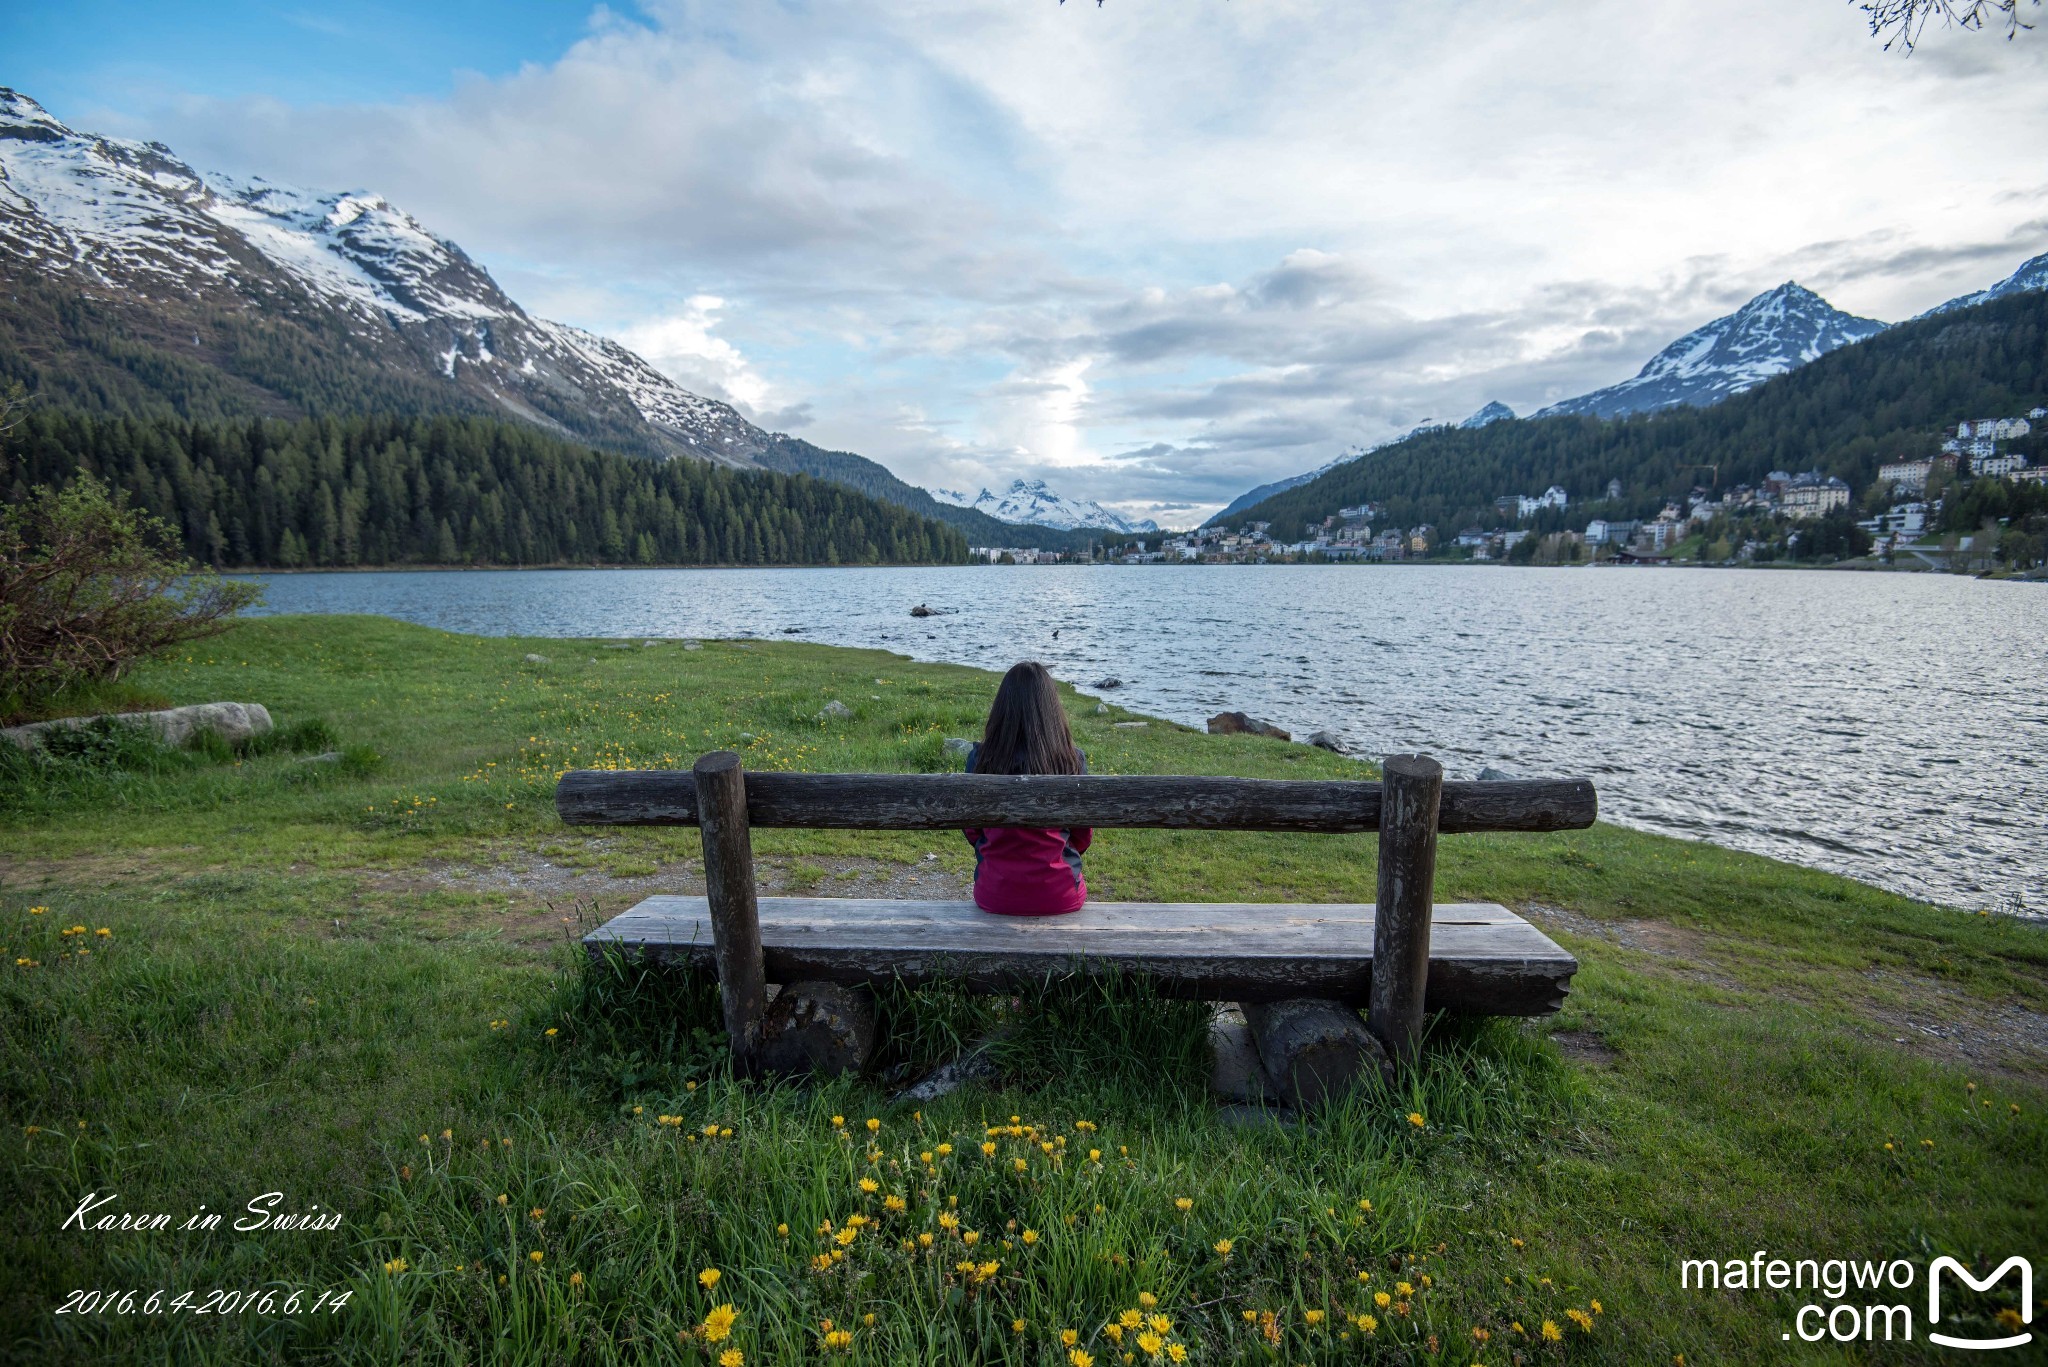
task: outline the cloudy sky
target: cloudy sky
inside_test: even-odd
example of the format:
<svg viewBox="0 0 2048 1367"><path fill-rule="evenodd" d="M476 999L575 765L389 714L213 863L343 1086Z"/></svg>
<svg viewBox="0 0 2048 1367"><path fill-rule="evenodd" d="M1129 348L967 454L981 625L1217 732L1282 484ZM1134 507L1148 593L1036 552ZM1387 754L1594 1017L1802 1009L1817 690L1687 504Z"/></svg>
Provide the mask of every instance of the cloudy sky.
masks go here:
<svg viewBox="0 0 2048 1367"><path fill-rule="evenodd" d="M1351 0L749 0L745 3L318 5L68 2L11 6L0 24L1 75L77 128L161 139L197 166L382 193L481 260L529 310L618 336L689 387L732 399L763 424L881 460L914 483L971 489L1021 476L1172 524L1194 522L1248 487L1497 398L1522 411L1626 377L1666 341L1791 278L1858 314L1894 320L2001 277L2048 245L2048 23L2016 39L1930 30L1912 57L1883 51L1845 0L1511 0L1452 7Z"/></svg>

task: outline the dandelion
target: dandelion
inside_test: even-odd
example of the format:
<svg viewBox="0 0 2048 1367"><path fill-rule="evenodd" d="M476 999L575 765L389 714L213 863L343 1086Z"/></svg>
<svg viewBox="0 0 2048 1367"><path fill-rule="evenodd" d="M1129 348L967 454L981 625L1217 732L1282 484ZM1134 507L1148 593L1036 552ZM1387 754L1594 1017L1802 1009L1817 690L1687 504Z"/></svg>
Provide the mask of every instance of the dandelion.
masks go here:
<svg viewBox="0 0 2048 1367"><path fill-rule="evenodd" d="M544 1256L543 1251L535 1250L529 1253L529 1260L537 1266L543 1262Z"/></svg>
<svg viewBox="0 0 2048 1367"><path fill-rule="evenodd" d="M1193 1203L1192 1198L1182 1197L1178 1197L1174 1202L1176 1209L1184 1214L1191 1211Z"/></svg>
<svg viewBox="0 0 2048 1367"><path fill-rule="evenodd" d="M884 1209L892 1213L903 1213L907 1208L907 1203L904 1197L894 1194L890 1194L884 1198Z"/></svg>
<svg viewBox="0 0 2048 1367"><path fill-rule="evenodd" d="M1169 1343L1166 1352L1169 1360L1177 1364L1185 1362L1189 1353L1184 1345L1179 1343Z"/></svg>
<svg viewBox="0 0 2048 1367"><path fill-rule="evenodd" d="M1078 1332L1070 1327L1060 1331L1059 1338L1061 1345L1070 1348L1074 1347L1078 1341Z"/></svg>
<svg viewBox="0 0 2048 1367"><path fill-rule="evenodd" d="M717 1360L720 1367L743 1367L744 1361L744 1354L739 1348L729 1348L722 1352Z"/></svg>
<svg viewBox="0 0 2048 1367"><path fill-rule="evenodd" d="M721 1271L714 1267L708 1267L697 1273L697 1280L701 1287L708 1292L714 1288L721 1278Z"/></svg>
<svg viewBox="0 0 2048 1367"><path fill-rule="evenodd" d="M1375 1306L1383 1310L1390 1305L1392 1298L1386 1291L1374 1293L1373 1299Z"/></svg>
<svg viewBox="0 0 2048 1367"><path fill-rule="evenodd" d="M958 1227L959 1222L958 1217L949 1211L939 1213L937 1222L941 1228L950 1232Z"/></svg>
<svg viewBox="0 0 2048 1367"><path fill-rule="evenodd" d="M981 1237L978 1231L968 1230L962 1232L961 1236L963 1244L971 1247L979 1243Z"/></svg>
<svg viewBox="0 0 2048 1367"><path fill-rule="evenodd" d="M1426 1123L1423 1115L1419 1112L1410 1112L1407 1116L1408 1123L1415 1127L1420 1128L1424 1127Z"/></svg>
<svg viewBox="0 0 2048 1367"><path fill-rule="evenodd" d="M108 927L99 927L95 933L96 937L103 938L111 938L113 932Z"/></svg>
<svg viewBox="0 0 2048 1367"><path fill-rule="evenodd" d="M1512 1247L1518 1250L1522 1249L1526 1247L1524 1240L1518 1237L1511 1237L1510 1242Z"/></svg>
<svg viewBox="0 0 2048 1367"><path fill-rule="evenodd" d="M836 1114L831 1117L831 1123L834 1128L841 1128L844 1126L844 1116Z"/></svg>
<svg viewBox="0 0 2048 1367"><path fill-rule="evenodd" d="M1118 1316L1118 1324L1125 1329L1136 1329L1142 1324L1143 1318L1139 1310L1133 1309L1127 1309Z"/></svg>
<svg viewBox="0 0 2048 1367"><path fill-rule="evenodd" d="M1325 1312L1319 1309L1312 1309L1304 1311L1304 1321L1311 1327L1316 1327L1323 1323L1325 1316Z"/></svg>
<svg viewBox="0 0 2048 1367"><path fill-rule="evenodd" d="M934 1236L928 1231L919 1233L917 1239L918 1245L923 1248L929 1248L934 1241Z"/></svg>
<svg viewBox="0 0 2048 1367"><path fill-rule="evenodd" d="M984 1141L980 1147L982 1154L986 1157L993 1157L996 1152L997 1147L995 1143L991 1141Z"/></svg>
<svg viewBox="0 0 2048 1367"><path fill-rule="evenodd" d="M1137 1335L1136 1342L1139 1348L1146 1353L1148 1357L1157 1357L1164 1347L1164 1341L1162 1337L1149 1331Z"/></svg>
<svg viewBox="0 0 2048 1367"><path fill-rule="evenodd" d="M1027 1323L1023 1318L1016 1318L1011 1321L1011 1326L1013 1333L1021 1335L1026 1331Z"/></svg>
<svg viewBox="0 0 2048 1367"><path fill-rule="evenodd" d="M941 1157L949 1156L953 1151L953 1146L949 1143L940 1143L936 1148L936 1153Z"/></svg>
<svg viewBox="0 0 2048 1367"><path fill-rule="evenodd" d="M551 1038L557 1036L558 1032L558 1028L554 1027L549 1027L544 1032L545 1036Z"/></svg>
<svg viewBox="0 0 2048 1367"><path fill-rule="evenodd" d="M879 1190L879 1184L875 1179L867 1177L859 1178L858 1187L864 1194L872 1194Z"/></svg>
<svg viewBox="0 0 2048 1367"><path fill-rule="evenodd" d="M569 1283L572 1287L576 1287L580 1288L584 1283L584 1279L583 1275L580 1271L572 1273L569 1279Z"/></svg>
<svg viewBox="0 0 2048 1367"><path fill-rule="evenodd" d="M1156 1307L1158 1302L1156 1296L1149 1292L1140 1292L1138 1299L1140 1307L1148 1310Z"/></svg>
<svg viewBox="0 0 2048 1367"><path fill-rule="evenodd" d="M1591 1315L1575 1307L1570 1307L1565 1312L1566 1318L1576 1325L1584 1332L1592 1332L1593 1322Z"/></svg>
<svg viewBox="0 0 2048 1367"><path fill-rule="evenodd" d="M1375 1333L1379 1323L1376 1318L1369 1314L1361 1314L1354 1317L1353 1324L1362 1334L1371 1335Z"/></svg>
<svg viewBox="0 0 2048 1367"><path fill-rule="evenodd" d="M1475 1342L1483 1344L1490 1340L1490 1332L1482 1327L1474 1326L1471 1330L1471 1335Z"/></svg>
<svg viewBox="0 0 2048 1367"><path fill-rule="evenodd" d="M1109 1321L1103 1327L1103 1331L1114 1343L1121 1344L1125 1329L1118 1321Z"/></svg>
<svg viewBox="0 0 2048 1367"><path fill-rule="evenodd" d="M1027 1247L1035 1245L1040 1237L1034 1229L1027 1228L1020 1234L1020 1239Z"/></svg>
<svg viewBox="0 0 2048 1367"><path fill-rule="evenodd" d="M1229 1258L1234 1248L1234 1242L1227 1237L1216 1241L1213 1246L1215 1252L1225 1259Z"/></svg>
<svg viewBox="0 0 2048 1367"><path fill-rule="evenodd" d="M502 1207L509 1204L509 1196L505 1193L500 1193L496 1199L497 1203Z"/></svg>
<svg viewBox="0 0 2048 1367"><path fill-rule="evenodd" d="M1547 1319L1542 1322L1540 1331L1542 1339L1552 1342L1561 1341L1563 1336L1559 1326L1553 1321Z"/></svg>
<svg viewBox="0 0 2048 1367"><path fill-rule="evenodd" d="M1369 1282L1372 1275L1370 1271L1362 1270L1357 1274L1357 1279L1361 1286Z"/></svg>
<svg viewBox="0 0 2048 1367"><path fill-rule="evenodd" d="M1933 1139L1923 1139L1921 1142L1923 1148L1931 1150L1935 1147Z"/></svg>
<svg viewBox="0 0 2048 1367"><path fill-rule="evenodd" d="M1359 1211L1363 1214L1371 1214L1373 1210L1372 1202L1368 1199L1361 1199L1357 1204Z"/></svg>
<svg viewBox="0 0 2048 1367"><path fill-rule="evenodd" d="M1590 1300L1591 1311L1596 1315L1604 1313L1601 1302L1597 1299Z"/></svg>
<svg viewBox="0 0 2048 1367"><path fill-rule="evenodd" d="M707 1342L719 1342L729 1337L739 1314L735 1307L728 1303L714 1306L708 1313L699 1329L700 1336Z"/></svg>
<svg viewBox="0 0 2048 1367"><path fill-rule="evenodd" d="M383 1268L387 1275L397 1275L409 1269L409 1263L404 1257L397 1257L384 1263Z"/></svg>
<svg viewBox="0 0 2048 1367"><path fill-rule="evenodd" d="M866 1127L870 1133L878 1132L881 1127L880 1119L871 1117L866 1122Z"/></svg>
<svg viewBox="0 0 2048 1367"><path fill-rule="evenodd" d="M2018 1311L2011 1307L2005 1307L1998 1312L1994 1318L2001 1327L2009 1333L2015 1333L2019 1330L2022 1323L2022 1319Z"/></svg>
<svg viewBox="0 0 2048 1367"><path fill-rule="evenodd" d="M1078 1348L1070 1348L1068 1356L1069 1367L1094 1367L1094 1359L1092 1355Z"/></svg>
<svg viewBox="0 0 2048 1367"><path fill-rule="evenodd" d="M867 1327L873 1327L876 1322L876 1316L872 1311L863 1316L863 1324Z"/></svg>
<svg viewBox="0 0 2048 1367"><path fill-rule="evenodd" d="M1395 1293L1404 1298L1412 1297L1414 1293L1414 1288L1411 1283L1404 1280L1396 1282Z"/></svg>

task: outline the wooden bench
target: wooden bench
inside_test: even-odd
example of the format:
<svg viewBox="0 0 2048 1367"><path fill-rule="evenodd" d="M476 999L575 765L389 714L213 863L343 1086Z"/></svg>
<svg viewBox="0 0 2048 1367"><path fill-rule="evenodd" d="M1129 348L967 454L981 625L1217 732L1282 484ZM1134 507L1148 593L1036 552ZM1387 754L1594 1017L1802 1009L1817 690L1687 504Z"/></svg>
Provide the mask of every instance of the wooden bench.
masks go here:
<svg viewBox="0 0 2048 1367"><path fill-rule="evenodd" d="M1310 1102L1344 1086L1364 1067L1388 1068L1413 1056L1427 1010L1530 1016L1557 1011L1578 965L1572 956L1507 908L1488 903L1432 905L1437 835L1586 828L1596 819L1595 789L1586 780L1445 782L1438 763L1423 756L1388 757L1383 782L1261 780L1221 777L1042 776L746 773L732 751L702 756L691 771L571 771L559 781L555 802L564 822L575 825L699 825L703 837L706 897L652 896L584 938L592 955L616 949L717 971L735 1070L743 1075L862 1064L873 1044L872 1014L862 994L876 985L944 980L993 991L1019 988L1069 970L1143 973L1168 994L1243 1003L1266 1071L1291 1099ZM1160 828L1380 834L1376 904L1091 903L1072 915L1044 919L990 916L967 902L757 897L750 836L752 826L889 830L957 830L966 826ZM784 985L770 1009L767 983Z"/></svg>

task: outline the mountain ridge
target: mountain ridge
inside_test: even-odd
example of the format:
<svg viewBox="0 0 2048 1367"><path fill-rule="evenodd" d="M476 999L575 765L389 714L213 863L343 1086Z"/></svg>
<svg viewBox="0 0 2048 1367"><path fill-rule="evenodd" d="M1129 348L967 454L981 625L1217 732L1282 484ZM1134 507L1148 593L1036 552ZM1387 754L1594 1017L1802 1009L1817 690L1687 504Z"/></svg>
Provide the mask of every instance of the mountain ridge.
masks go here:
<svg viewBox="0 0 2048 1367"><path fill-rule="evenodd" d="M1159 532L1158 524L1151 519L1131 520L1095 502L1068 498L1050 489L1046 481L1017 478L1000 496L985 487L974 497L958 491L934 489L930 493L942 503L978 510L1004 523L1039 525L1067 531L1094 529L1129 534Z"/></svg>

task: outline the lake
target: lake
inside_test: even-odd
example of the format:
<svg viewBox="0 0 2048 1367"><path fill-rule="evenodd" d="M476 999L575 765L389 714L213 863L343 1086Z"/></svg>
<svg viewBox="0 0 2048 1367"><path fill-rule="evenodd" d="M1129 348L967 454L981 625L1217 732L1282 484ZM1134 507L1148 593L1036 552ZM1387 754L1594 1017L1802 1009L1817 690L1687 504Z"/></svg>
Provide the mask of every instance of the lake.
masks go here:
<svg viewBox="0 0 2048 1367"><path fill-rule="evenodd" d="M1933 575L1691 569L1552 569L1455 566L1164 566L304 573L266 577L265 612L376 613L460 632L530 636L796 638L995 669L1032 657L1083 688L1115 676L1119 704L1198 726L1218 710L1241 710L1294 731L1332 730L1358 755L1427 751L1461 779L1488 765L1520 776L1590 776L1599 785L1603 817L1633 827L1755 851L1953 905L2048 913L2048 586ZM908 616L922 602L943 615Z"/></svg>

